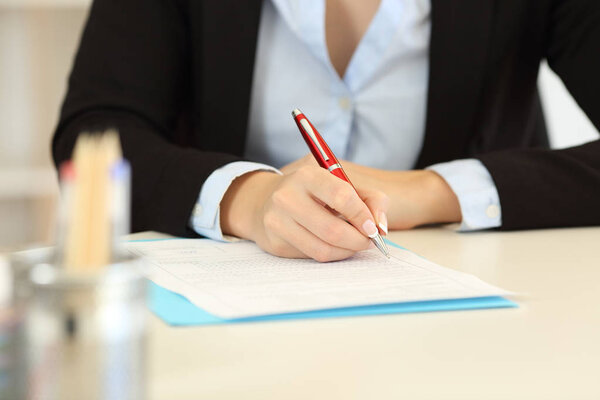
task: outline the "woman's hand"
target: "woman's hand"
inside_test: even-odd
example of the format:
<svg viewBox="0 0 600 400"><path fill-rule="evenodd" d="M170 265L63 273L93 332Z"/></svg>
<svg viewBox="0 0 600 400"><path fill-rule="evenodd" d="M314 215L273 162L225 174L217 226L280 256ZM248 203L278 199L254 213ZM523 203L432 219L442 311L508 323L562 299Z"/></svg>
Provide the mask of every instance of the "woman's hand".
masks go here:
<svg viewBox="0 0 600 400"><path fill-rule="evenodd" d="M368 237L378 232L376 222L384 226L388 202L387 196L381 192L370 187L357 187L359 194L347 183L313 163L312 165L303 165L293 169L286 169L283 176L268 172L254 172L243 175L232 183L221 202L221 225L223 233L255 241L263 250L275 255L290 258L311 258L323 262L345 259L357 252L369 248L371 243Z"/></svg>
<svg viewBox="0 0 600 400"><path fill-rule="evenodd" d="M390 199L390 205L387 213L389 229L409 229L417 226L436 223L460 222L462 217L458 200L446 181L434 172L427 170L403 171L389 171L366 167L347 161L342 161L341 163L348 176L357 189L373 189L387 194ZM313 157L308 155L282 168L283 174L289 174L304 166L311 165L317 165Z"/></svg>

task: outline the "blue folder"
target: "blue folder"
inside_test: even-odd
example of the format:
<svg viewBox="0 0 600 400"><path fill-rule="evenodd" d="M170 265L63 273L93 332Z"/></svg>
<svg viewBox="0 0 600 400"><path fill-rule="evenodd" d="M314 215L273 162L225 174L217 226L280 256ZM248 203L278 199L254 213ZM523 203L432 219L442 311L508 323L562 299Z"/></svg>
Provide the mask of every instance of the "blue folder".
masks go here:
<svg viewBox="0 0 600 400"><path fill-rule="evenodd" d="M236 319L224 319L213 315L196 306L180 295L151 282L149 289L150 294L149 305L150 310L167 324L174 326L191 326L268 321L344 317L393 314L441 311L468 310L498 308L510 308L519 307L516 303L502 297L486 297L458 299L410 302L361 306L300 312L260 316ZM394 243L387 241L391 245L402 248Z"/></svg>

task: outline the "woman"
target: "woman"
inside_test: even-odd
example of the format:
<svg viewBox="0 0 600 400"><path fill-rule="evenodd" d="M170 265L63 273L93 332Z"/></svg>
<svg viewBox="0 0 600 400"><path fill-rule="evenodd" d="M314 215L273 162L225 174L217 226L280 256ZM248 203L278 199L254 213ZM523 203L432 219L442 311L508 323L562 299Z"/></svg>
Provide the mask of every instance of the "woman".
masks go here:
<svg viewBox="0 0 600 400"><path fill-rule="evenodd" d="M535 82L541 60L546 58L596 125L600 127L599 77L600 2L589 0L529 0L525 1L465 0L460 2L420 0L268 0L251 2L179 0L96 0L93 6L74 66L67 95L53 143L55 162L69 158L75 138L81 131L114 127L120 131L124 152L133 165L133 230L159 230L177 235L199 234L219 239L224 234L253 240L267 252L286 257L311 257L321 261L343 259L369 246L367 235L377 230L404 229L429 223L462 222L463 230L493 228L512 229L599 224L600 218L600 141L561 151L547 151L548 142ZM307 152L289 113L295 106L305 111L339 157L349 160L343 164L360 194L301 155ZM333 215L329 208L344 216L352 225Z"/></svg>

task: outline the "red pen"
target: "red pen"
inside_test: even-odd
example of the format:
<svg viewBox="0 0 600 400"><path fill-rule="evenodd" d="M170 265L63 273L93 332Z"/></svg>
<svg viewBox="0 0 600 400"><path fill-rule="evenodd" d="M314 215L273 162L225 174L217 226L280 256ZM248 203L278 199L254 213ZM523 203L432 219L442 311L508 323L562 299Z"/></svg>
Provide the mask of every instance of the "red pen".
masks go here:
<svg viewBox="0 0 600 400"><path fill-rule="evenodd" d="M347 182L356 190L337 159L327 144L317 130L302 112L298 109L294 109L292 112L293 117L305 141L318 164L323 168L327 169L330 173ZM379 233L369 236L369 237L375 245L386 257L390 257L388 248L383 239Z"/></svg>

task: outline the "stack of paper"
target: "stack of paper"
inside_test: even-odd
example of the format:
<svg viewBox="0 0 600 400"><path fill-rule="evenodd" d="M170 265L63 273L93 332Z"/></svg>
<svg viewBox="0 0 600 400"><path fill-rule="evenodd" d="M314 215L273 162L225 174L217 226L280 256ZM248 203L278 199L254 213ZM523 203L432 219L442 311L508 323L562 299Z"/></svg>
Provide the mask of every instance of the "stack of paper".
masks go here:
<svg viewBox="0 0 600 400"><path fill-rule="evenodd" d="M224 243L203 239L175 239L171 240L131 242L128 247L131 252L147 258L147 276L158 285L182 295L195 305L214 316L227 320L361 306L422 302L441 300L486 298L505 295L510 293L488 284L473 276L439 266L406 250L394 248L390 249L392 258L388 260L376 250L362 252L347 260L329 263L319 263L311 260L285 259L267 254L250 242Z"/></svg>

